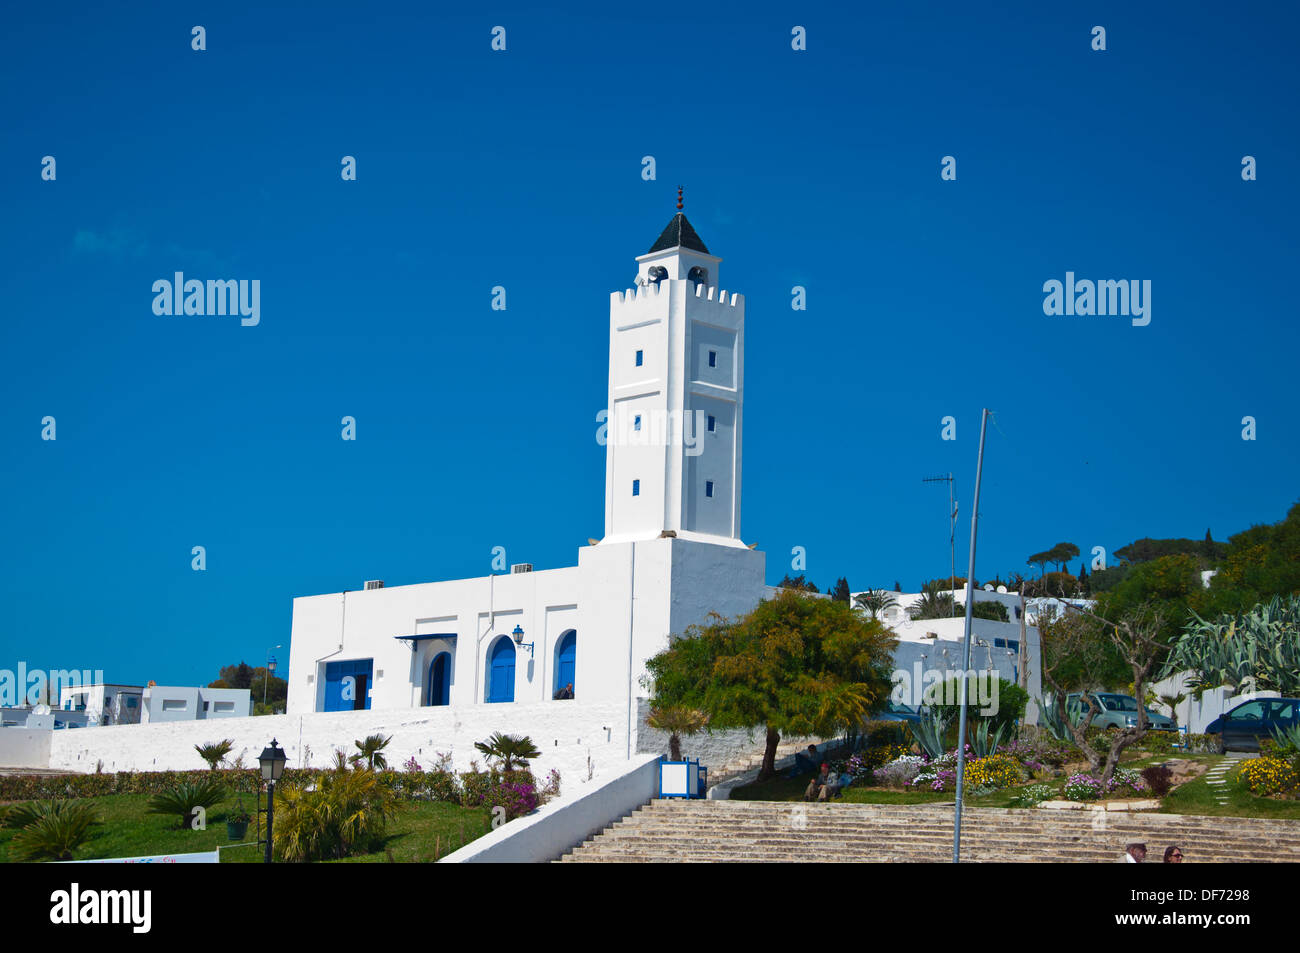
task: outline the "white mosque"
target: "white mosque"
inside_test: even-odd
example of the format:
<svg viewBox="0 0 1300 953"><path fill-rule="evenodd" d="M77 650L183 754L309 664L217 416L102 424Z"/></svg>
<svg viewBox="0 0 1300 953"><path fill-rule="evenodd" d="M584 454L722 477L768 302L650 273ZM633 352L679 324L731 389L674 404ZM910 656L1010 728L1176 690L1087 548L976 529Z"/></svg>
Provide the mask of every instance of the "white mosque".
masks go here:
<svg viewBox="0 0 1300 953"><path fill-rule="evenodd" d="M625 706L632 732L645 661L667 646L670 635L705 620L711 611L728 617L750 612L770 590L764 584L765 555L746 546L740 537L744 366L744 299L720 287L720 258L712 255L682 212L678 211L647 253L638 257L635 287L611 294L604 538L578 550L577 566L540 571L515 565L508 574L394 587L369 582L363 590L295 598L289 661L287 715L354 710L537 704L575 710L590 704Z"/></svg>

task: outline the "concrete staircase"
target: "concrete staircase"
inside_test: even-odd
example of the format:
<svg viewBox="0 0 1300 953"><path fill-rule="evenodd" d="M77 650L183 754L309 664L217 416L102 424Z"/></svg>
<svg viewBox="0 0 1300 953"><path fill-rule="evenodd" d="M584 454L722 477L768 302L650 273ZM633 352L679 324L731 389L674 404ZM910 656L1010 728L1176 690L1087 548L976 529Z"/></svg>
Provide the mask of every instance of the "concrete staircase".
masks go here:
<svg viewBox="0 0 1300 953"><path fill-rule="evenodd" d="M563 862L951 862L953 806L686 800L654 800L564 855ZM1189 862L1300 862L1300 821L1135 813L969 808L963 811L962 861L980 862L1119 862L1129 841L1146 842L1149 860L1159 862L1167 845L1179 844Z"/></svg>
<svg viewBox="0 0 1300 953"><path fill-rule="evenodd" d="M759 744L756 748L727 762L715 769L710 767L707 783L712 787L756 771L761 767L766 744ZM779 742L776 752L775 766L779 772L788 770L794 766L793 754L805 751L809 744L817 744L819 752L826 749L828 742L815 738L797 738Z"/></svg>

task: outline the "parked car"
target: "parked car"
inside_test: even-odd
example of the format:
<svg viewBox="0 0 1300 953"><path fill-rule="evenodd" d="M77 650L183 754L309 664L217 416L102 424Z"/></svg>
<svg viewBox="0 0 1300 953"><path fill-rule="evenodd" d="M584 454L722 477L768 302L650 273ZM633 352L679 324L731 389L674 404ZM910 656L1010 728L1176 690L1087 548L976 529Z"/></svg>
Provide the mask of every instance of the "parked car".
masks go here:
<svg viewBox="0 0 1300 953"><path fill-rule="evenodd" d="M1098 692L1090 694L1100 709L1091 722L1092 727L1113 730L1120 730L1137 725L1138 706L1135 698L1124 694ZM1173 721L1169 718L1147 707L1146 712L1147 726L1148 730L1175 731ZM1067 695L1067 704L1071 706L1078 705L1085 718L1089 709L1080 692Z"/></svg>
<svg viewBox="0 0 1300 953"><path fill-rule="evenodd" d="M879 721L893 721L916 722L921 718L918 711L900 703L895 702L891 699L883 710L871 716L870 720Z"/></svg>
<svg viewBox="0 0 1300 953"><path fill-rule="evenodd" d="M1206 734L1219 735L1217 746L1220 753L1230 750L1259 751L1259 740L1272 737L1276 728L1293 726L1300 723L1300 700L1292 698L1261 698L1242 703L1211 722L1206 728Z"/></svg>

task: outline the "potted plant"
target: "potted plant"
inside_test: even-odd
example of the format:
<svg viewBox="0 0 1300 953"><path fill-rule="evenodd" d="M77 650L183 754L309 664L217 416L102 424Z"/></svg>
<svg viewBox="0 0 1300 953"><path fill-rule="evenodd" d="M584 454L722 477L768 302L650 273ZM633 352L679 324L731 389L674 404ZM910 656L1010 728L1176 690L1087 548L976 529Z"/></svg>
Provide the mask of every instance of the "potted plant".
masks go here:
<svg viewBox="0 0 1300 953"><path fill-rule="evenodd" d="M251 819L250 814L239 804L232 813L228 815L226 823L227 827L228 839L235 842L241 842L245 838L248 825Z"/></svg>

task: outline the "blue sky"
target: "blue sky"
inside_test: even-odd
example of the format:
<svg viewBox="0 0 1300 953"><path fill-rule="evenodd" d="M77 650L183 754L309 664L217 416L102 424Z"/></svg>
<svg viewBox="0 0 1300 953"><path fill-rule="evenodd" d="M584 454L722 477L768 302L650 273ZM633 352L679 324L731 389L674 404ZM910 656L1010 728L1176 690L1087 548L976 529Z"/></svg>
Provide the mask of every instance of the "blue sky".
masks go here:
<svg viewBox="0 0 1300 953"><path fill-rule="evenodd" d="M1297 251L1296 12L1266 4L936 4L838 10L822 5L702 5L686 13L501 4L484 13L353 5L245 9L182 3L11 12L0 45L0 289L4 306L0 352L0 664L103 669L111 681L209 682L220 666L288 642L292 598L384 579L391 585L487 574L494 545L540 569L575 564L576 548L603 531L604 452L593 437L606 394L608 292L626 288L685 184L687 216L722 263L722 286L747 295L743 537L768 553L768 582L779 580L802 545L813 581L911 588L948 570L946 493L921 478L953 471L961 504L957 565L964 567L981 406L998 411L987 445L977 576L1026 570L1025 556L1063 540L1112 550L1142 535L1218 537L1282 517L1297 493L1295 258ZM261 322L153 315L151 284L174 274L261 280ZM1152 321L1044 315L1042 284L1066 275L1152 281ZM492 286L507 287L508 311L489 310ZM791 286L807 287L807 312L791 311ZM357 157L357 181L340 180L341 156ZM1241 181L1242 156L1257 157L1258 181ZM192 25L207 28L207 51L190 50ZM507 27L507 52L489 49L494 25ZM190 570L192 546L207 547L207 571ZM957 158L957 181L940 181L943 155ZM357 418L358 440L340 440L342 416ZM1240 439L1244 415L1258 418L1258 440ZM807 51L790 50L794 25L807 27ZM641 180L643 155L656 157L658 181ZM57 158L57 180L41 181L42 156ZM57 441L39 439L44 416L57 418ZM944 415L957 418L957 440L939 439ZM1107 28L1107 51L1089 48L1096 24Z"/></svg>

